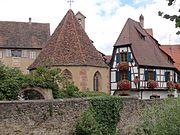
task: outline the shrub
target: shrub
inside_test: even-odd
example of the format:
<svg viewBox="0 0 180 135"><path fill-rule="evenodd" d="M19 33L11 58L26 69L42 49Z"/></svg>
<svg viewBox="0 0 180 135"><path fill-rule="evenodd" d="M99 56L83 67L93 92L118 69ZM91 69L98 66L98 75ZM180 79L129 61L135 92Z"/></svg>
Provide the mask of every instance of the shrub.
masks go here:
<svg viewBox="0 0 180 135"><path fill-rule="evenodd" d="M113 96L105 96L101 97L96 97L90 98L91 107L90 108L88 111L88 118L86 119L80 120L81 124L78 123L76 127L75 134L80 135L85 135L87 132L82 132L84 131L88 131L88 135L89 134L94 135L115 135L117 131L116 132L116 127L118 122L120 118L120 111L122 107L122 98ZM93 128L96 132L97 130L96 134L94 134ZM93 126L95 126L99 129L96 130L97 129ZM87 112L85 112L85 115L87 115ZM82 134L77 134L77 133L81 133Z"/></svg>
<svg viewBox="0 0 180 135"><path fill-rule="evenodd" d="M152 106L148 105L146 105L146 107L143 113L142 118L142 123L138 129L137 130L137 135L175 135L179 135L180 131L180 98L176 98L178 99L167 99L163 101L160 103L155 101L153 105Z"/></svg>
<svg viewBox="0 0 180 135"><path fill-rule="evenodd" d="M100 130L99 125L96 120L95 120L91 110L86 111L83 115L82 115L80 120L78 122L76 126L75 133L75 135L103 135Z"/></svg>
<svg viewBox="0 0 180 135"><path fill-rule="evenodd" d="M26 77L22 74L20 70L16 68L10 68L6 66L1 63L0 64L0 73L1 71L0 80L0 88L1 98L0 100L6 99L7 100L16 100L18 97L18 93L22 85L25 81L27 79L25 79Z"/></svg>

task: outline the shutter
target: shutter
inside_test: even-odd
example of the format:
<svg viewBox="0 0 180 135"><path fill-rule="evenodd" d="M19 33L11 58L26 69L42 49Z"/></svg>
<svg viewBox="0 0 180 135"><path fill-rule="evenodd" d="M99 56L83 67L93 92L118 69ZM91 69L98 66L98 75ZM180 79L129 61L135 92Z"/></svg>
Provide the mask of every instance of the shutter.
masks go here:
<svg viewBox="0 0 180 135"><path fill-rule="evenodd" d="M148 70L145 70L145 81L148 81Z"/></svg>
<svg viewBox="0 0 180 135"><path fill-rule="evenodd" d="M131 71L128 71L128 80L131 81Z"/></svg>
<svg viewBox="0 0 180 135"><path fill-rule="evenodd" d="M166 70L165 75L165 80L167 83L168 79L168 72Z"/></svg>
<svg viewBox="0 0 180 135"><path fill-rule="evenodd" d="M127 55L127 61L130 62L131 62L131 52L128 52Z"/></svg>
<svg viewBox="0 0 180 135"><path fill-rule="evenodd" d="M120 72L118 71L116 71L116 82L120 81Z"/></svg>
<svg viewBox="0 0 180 135"><path fill-rule="evenodd" d="M116 63L120 63L120 54L118 52L116 55Z"/></svg>
<svg viewBox="0 0 180 135"><path fill-rule="evenodd" d="M22 50L22 57L26 58L27 56L28 58L28 54L27 50Z"/></svg>
<svg viewBox="0 0 180 135"><path fill-rule="evenodd" d="M7 49L6 50L6 57L11 57L11 50Z"/></svg>
<svg viewBox="0 0 180 135"><path fill-rule="evenodd" d="M156 80L156 71L153 71L153 80L157 81Z"/></svg>

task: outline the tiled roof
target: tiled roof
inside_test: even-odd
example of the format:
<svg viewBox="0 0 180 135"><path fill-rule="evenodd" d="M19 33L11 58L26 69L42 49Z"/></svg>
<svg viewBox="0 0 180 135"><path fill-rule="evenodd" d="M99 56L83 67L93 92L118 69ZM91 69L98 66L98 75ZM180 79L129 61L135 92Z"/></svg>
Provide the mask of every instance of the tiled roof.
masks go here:
<svg viewBox="0 0 180 135"><path fill-rule="evenodd" d="M16 22L0 21L0 48L42 48L43 46L50 36L50 25L47 23L41 23L23 22Z"/></svg>
<svg viewBox="0 0 180 135"><path fill-rule="evenodd" d="M180 44L178 45L164 45L160 46L162 50L163 50L172 57L175 63L174 64L176 68L180 71Z"/></svg>
<svg viewBox="0 0 180 135"><path fill-rule="evenodd" d="M70 66L79 65L96 66L103 67L107 67L107 66L104 61L102 56L96 49L93 45L91 41L79 23L74 14L72 10L69 10L60 23L53 34L52 35L50 39L37 58L34 62L28 69L33 69L37 67L42 65L51 64L51 66L65 66L72 65Z"/></svg>
<svg viewBox="0 0 180 135"><path fill-rule="evenodd" d="M127 45L127 44L131 45L131 48L135 57L135 58L139 65L144 66L163 67L170 68L174 68L174 65L169 61L167 60L171 57L169 56L161 50L159 46L160 46L156 40L146 32L146 30L141 27L139 22L137 22L131 19L128 19L123 29L116 42L114 46L116 47L119 46Z"/></svg>

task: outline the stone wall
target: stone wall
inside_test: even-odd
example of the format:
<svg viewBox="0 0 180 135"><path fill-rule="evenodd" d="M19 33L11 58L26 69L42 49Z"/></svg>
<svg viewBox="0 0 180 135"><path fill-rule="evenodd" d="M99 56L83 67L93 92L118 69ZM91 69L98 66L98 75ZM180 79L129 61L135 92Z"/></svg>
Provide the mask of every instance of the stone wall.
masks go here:
<svg viewBox="0 0 180 135"><path fill-rule="evenodd" d="M89 105L88 99L68 99L64 100L54 100L24 101L14 101L0 102L0 135L72 135L75 125L79 117L88 109ZM123 103L123 108L120 113L121 117L117 127L121 132L121 135L127 135L133 133L133 129L139 124L139 112L141 108L144 101L139 100L135 98L124 98Z"/></svg>
<svg viewBox="0 0 180 135"><path fill-rule="evenodd" d="M78 119L81 114L88 108L88 101L85 99L69 99L67 100L40 101L27 101L0 102L0 135L67 135L72 134L73 128L75 127L75 123Z"/></svg>

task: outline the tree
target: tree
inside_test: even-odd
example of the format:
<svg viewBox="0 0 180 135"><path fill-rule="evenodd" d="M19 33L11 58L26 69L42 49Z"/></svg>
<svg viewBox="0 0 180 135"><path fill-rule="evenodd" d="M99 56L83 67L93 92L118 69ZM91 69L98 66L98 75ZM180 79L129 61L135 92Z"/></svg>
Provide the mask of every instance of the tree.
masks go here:
<svg viewBox="0 0 180 135"><path fill-rule="evenodd" d="M159 10L158 15L166 19L170 19L168 20L173 21L175 22L175 28L180 28L180 14L174 15L170 15L160 11ZM168 6L171 6L175 4L176 2L176 0L167 0L168 2ZM180 31L179 31L175 34L180 34ZM180 9L179 8L178 13L180 13Z"/></svg>

